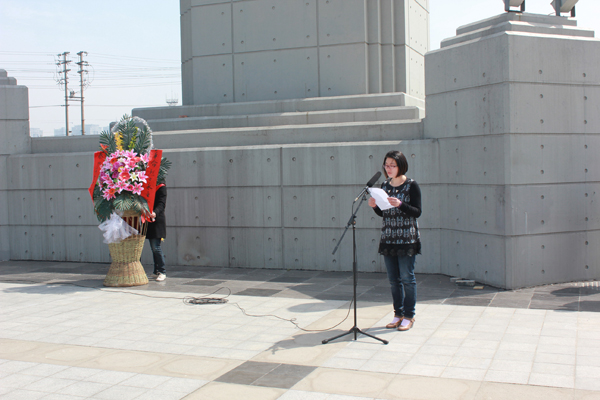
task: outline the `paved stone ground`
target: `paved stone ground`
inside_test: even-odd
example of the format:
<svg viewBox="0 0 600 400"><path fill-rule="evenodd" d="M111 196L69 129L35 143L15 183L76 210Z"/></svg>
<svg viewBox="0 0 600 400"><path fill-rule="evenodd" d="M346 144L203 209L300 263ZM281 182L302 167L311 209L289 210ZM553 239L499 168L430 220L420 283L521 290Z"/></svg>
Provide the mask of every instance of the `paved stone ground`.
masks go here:
<svg viewBox="0 0 600 400"><path fill-rule="evenodd" d="M600 282L581 282L508 291L487 287L480 289L458 287L443 275L418 275L418 301L416 327L405 333L383 328L392 317L386 274L358 274L358 328L390 342L386 345L370 337L348 335L324 345L320 341L348 331L354 323L351 311L352 277L350 273L187 267L171 267L166 281L132 288L103 288L102 283L108 264L41 262L1 262L0 273L0 399L233 399L331 400L396 399L600 399ZM225 304L188 305L182 300L187 296L207 296L228 298Z"/></svg>

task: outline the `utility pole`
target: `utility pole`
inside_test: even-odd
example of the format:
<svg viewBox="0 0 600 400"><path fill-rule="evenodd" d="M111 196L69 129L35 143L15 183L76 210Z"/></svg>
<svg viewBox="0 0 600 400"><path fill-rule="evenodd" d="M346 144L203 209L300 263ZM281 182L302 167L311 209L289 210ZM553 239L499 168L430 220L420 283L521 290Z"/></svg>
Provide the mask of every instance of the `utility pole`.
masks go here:
<svg viewBox="0 0 600 400"><path fill-rule="evenodd" d="M61 67L62 65L62 69L57 72L64 74L62 79L59 79L59 83L64 82L65 92L65 119L66 127L65 125L66 136L69 136L69 126L68 103L69 96L68 89L68 77L67 73L71 70L67 68L67 67L71 60L67 60L67 56L71 53L70 52L66 52L57 55L59 57L63 56L63 59L57 62L57 66Z"/></svg>
<svg viewBox="0 0 600 400"><path fill-rule="evenodd" d="M81 125L82 135L85 135L84 102L84 79L83 74L88 71L83 69L83 67L89 64L83 60L83 54L87 55L88 53L84 51L81 51L76 54L79 56L79 62L75 63L79 66L78 74L80 75L80 90L81 112Z"/></svg>

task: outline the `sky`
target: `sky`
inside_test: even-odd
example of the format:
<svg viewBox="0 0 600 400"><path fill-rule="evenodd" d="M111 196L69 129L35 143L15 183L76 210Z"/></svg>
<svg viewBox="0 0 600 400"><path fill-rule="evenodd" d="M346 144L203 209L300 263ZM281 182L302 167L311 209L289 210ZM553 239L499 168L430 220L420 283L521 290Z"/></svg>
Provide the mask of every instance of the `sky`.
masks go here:
<svg viewBox="0 0 600 400"><path fill-rule="evenodd" d="M71 60L68 87L79 95L78 52L86 51L83 60L88 62L85 93L85 125L94 124L104 128L136 107L167 106L166 99L178 99L181 105L181 97L179 0L106 0L98 1L64 0L0 0L0 69L4 69L22 85L29 87L30 127L42 129L45 136L54 135L54 129L65 129L64 88L57 83L57 55L67 51ZM454 36L458 27L503 13L504 5L503 0L429 0L430 24L430 50L439 49L441 40ZM593 29L600 36L600 0L580 0L576 6L578 26ZM526 12L546 15L555 13L549 0L526 0ZM74 100L69 107L69 126L80 125L81 118L80 103Z"/></svg>

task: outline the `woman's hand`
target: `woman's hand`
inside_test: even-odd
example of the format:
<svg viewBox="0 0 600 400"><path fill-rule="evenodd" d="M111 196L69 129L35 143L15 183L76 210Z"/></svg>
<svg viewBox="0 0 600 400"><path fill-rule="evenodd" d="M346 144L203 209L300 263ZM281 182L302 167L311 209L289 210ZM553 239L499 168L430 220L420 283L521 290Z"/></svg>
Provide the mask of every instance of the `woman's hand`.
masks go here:
<svg viewBox="0 0 600 400"><path fill-rule="evenodd" d="M376 206L376 200L372 197L371 196L368 200L368 205L373 208L377 207Z"/></svg>
<svg viewBox="0 0 600 400"><path fill-rule="evenodd" d="M152 212L149 216L149 220L152 222L154 222L156 217L156 213L154 212Z"/></svg>
<svg viewBox="0 0 600 400"><path fill-rule="evenodd" d="M388 200L391 205L395 207L399 207L402 203L398 198L392 197L388 197Z"/></svg>

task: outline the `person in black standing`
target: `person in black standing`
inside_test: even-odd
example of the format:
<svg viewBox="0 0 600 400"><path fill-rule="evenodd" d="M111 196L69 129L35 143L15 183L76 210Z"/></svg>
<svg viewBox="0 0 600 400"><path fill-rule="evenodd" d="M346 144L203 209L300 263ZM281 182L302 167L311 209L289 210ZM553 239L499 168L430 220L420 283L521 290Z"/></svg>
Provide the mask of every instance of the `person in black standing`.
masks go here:
<svg viewBox="0 0 600 400"><path fill-rule="evenodd" d="M377 205L374 198L369 198L369 204L374 210L377 215L383 218L381 237L379 248L379 253L383 255L393 300L394 318L385 328L403 331L411 329L414 323L417 289L416 280L414 272L416 255L421 253L421 242L417 219L421 214L421 192L418 183L405 175L408 170L408 163L406 157L400 151L389 151L384 158L383 168L387 179L380 187L389 195L388 200L393 207L382 211Z"/></svg>
<svg viewBox="0 0 600 400"><path fill-rule="evenodd" d="M154 263L154 274L156 277L156 281L160 282L166 280L166 267L165 256L162 250L161 242L166 236L166 222L165 211L167 196L167 187L163 184L161 184L155 194L154 210L150 216L151 221L148 225L146 237L149 241L153 255Z"/></svg>

